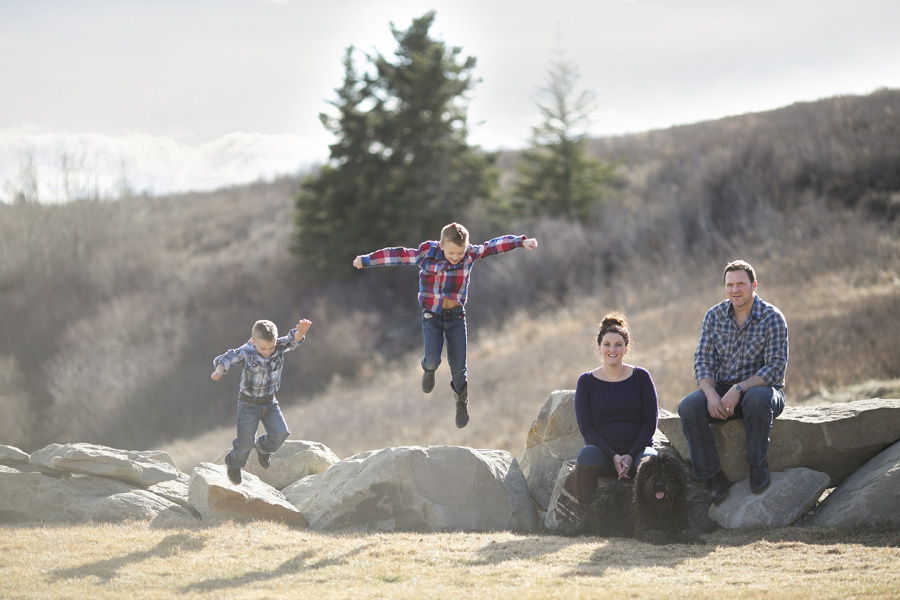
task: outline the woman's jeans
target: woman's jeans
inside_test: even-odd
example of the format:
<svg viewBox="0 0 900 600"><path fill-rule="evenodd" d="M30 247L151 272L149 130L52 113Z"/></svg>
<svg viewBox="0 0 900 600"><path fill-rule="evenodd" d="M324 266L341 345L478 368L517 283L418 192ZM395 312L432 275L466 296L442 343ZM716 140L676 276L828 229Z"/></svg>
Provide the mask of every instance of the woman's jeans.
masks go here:
<svg viewBox="0 0 900 600"><path fill-rule="evenodd" d="M422 327L423 331L425 354L421 364L423 369L427 372L433 373L439 367L445 337L447 342L447 357L451 372L452 384L455 391L460 392L466 386L467 380L466 354L467 350L467 332L465 314L461 306L438 313L423 311Z"/></svg>
<svg viewBox="0 0 900 600"><path fill-rule="evenodd" d="M604 453L599 447L592 445L585 445L577 456L576 463L585 466L595 466L600 467L599 475L604 477L617 476L617 472L613 460ZM645 456L657 456L658 452L653 447L646 447L635 463L632 466L629 474L633 476L636 471L637 466Z"/></svg>
<svg viewBox="0 0 900 600"><path fill-rule="evenodd" d="M237 436L233 442L233 449L225 458L225 465L232 468L243 468L246 464L250 452L257 446L263 453L273 453L280 447L290 434L277 401L273 398L271 402L261 405L249 402L238 400L237 418ZM261 421L266 433L257 439L255 434Z"/></svg>
<svg viewBox="0 0 900 600"><path fill-rule="evenodd" d="M751 467L767 466L766 457L769 445L771 428L774 420L783 410L785 402L783 391L774 387L758 386L746 391L729 420L742 417L745 431L747 444L746 448L748 461ZM706 396L702 390L695 390L681 401L678 408L684 434L686 438L694 473L697 479L702 480L710 479L719 473L721 469L719 458L710 423L724 423L719 419L714 419L709 415ZM715 391L723 396L731 386L717 386Z"/></svg>

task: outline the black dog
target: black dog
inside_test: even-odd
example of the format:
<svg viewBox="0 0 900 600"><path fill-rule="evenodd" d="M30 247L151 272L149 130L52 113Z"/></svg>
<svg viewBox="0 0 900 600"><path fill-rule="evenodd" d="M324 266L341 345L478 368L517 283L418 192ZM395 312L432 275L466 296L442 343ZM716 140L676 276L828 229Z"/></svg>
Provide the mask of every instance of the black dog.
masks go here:
<svg viewBox="0 0 900 600"><path fill-rule="evenodd" d="M701 543L702 541L690 528L686 501L687 487L687 476L683 463L675 456L649 456L640 461L633 484L620 479L596 491L588 516L587 531L594 535L606 537L624 537L631 536L646 542L656 544L685 543Z"/></svg>

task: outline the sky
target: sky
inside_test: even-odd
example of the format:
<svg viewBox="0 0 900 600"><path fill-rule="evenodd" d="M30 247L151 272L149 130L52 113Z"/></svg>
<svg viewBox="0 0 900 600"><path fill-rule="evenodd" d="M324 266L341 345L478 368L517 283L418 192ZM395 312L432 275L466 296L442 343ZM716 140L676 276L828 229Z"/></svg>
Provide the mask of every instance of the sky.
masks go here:
<svg viewBox="0 0 900 600"><path fill-rule="evenodd" d="M10 202L26 180L26 166L32 165L42 201L55 201L66 195L62 173L70 173L69 190L85 187L113 196L125 189L153 194L213 189L302 171L327 160L332 136L319 121L318 113L329 112L343 77L343 57L347 47L391 57L397 46L390 25L402 30L431 9L437 13L430 35L477 59L469 105L469 143L490 151L524 148L541 118L535 102L554 58L560 55L579 75L576 88L596 95L589 133L593 136L621 135L760 111L833 96L868 94L880 88L900 88L900 3L895 0L557 0L0 0L0 201Z"/></svg>

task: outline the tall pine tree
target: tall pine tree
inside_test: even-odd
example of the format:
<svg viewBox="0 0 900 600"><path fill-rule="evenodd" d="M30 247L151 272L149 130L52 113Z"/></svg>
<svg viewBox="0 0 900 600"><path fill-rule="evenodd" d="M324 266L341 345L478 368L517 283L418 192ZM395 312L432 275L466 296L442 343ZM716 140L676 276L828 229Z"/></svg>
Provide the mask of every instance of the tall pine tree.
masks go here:
<svg viewBox="0 0 900 600"><path fill-rule="evenodd" d="M578 78L577 71L560 56L552 61L545 87L539 89L539 99L536 103L543 119L542 123L533 129L532 147L524 152L515 167L520 175L515 187L516 205L525 214L572 217L585 222L592 216L595 207L609 191L609 185L615 180L615 167L588 157L586 149L586 136L590 115L594 107L594 95L586 90L576 94L575 88Z"/></svg>
<svg viewBox="0 0 900 600"><path fill-rule="evenodd" d="M354 255L386 246L409 245L437 237L442 226L458 217L472 201L491 197L495 182L486 157L467 144L467 93L475 83L471 73L477 61L471 57L462 59L460 47L449 48L428 34L436 15L430 11L405 30L391 29L398 46L392 60L380 54L366 57L369 68L360 73L354 61L354 47L348 48L344 60L344 81L333 104L338 116L320 115L321 122L337 139L330 147L330 161L320 172L304 181L296 201L294 249L303 264L320 275L331 275L337 269L346 269Z"/></svg>

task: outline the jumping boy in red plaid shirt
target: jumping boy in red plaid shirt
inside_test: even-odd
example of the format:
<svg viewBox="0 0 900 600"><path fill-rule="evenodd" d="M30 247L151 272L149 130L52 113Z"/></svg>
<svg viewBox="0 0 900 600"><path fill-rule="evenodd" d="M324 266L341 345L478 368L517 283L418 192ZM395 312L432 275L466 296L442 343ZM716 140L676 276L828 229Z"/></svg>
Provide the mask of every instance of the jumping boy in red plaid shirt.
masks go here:
<svg viewBox="0 0 900 600"><path fill-rule="evenodd" d="M447 356L451 371L451 386L456 403L456 427L463 428L469 421L467 406L466 346L467 340L465 306L470 275L475 260L523 247L532 250L538 246L537 239L509 235L495 238L481 245L469 245L469 232L459 223L451 223L442 229L440 241L424 241L417 249L400 247L388 248L354 258L353 265L358 269L380 266L416 266L420 269L419 278L420 282L418 299L423 311L422 321L424 345L422 388L425 393L431 392L435 383L434 374L440 363L444 337L447 341Z"/></svg>

